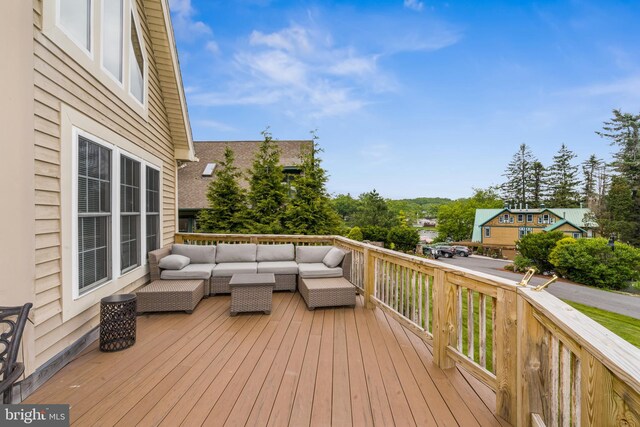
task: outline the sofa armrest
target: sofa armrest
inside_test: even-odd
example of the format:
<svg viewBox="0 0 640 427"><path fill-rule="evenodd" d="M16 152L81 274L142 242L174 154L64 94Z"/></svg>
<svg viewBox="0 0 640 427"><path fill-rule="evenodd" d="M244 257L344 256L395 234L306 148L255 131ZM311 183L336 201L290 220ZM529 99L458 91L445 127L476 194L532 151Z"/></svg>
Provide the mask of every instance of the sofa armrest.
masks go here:
<svg viewBox="0 0 640 427"><path fill-rule="evenodd" d="M350 282L352 282L351 278L352 258L352 252L348 251L345 255L341 264L341 267L343 271L343 277L349 281Z"/></svg>
<svg viewBox="0 0 640 427"><path fill-rule="evenodd" d="M158 265L161 259L171 254L172 245L168 245L167 247L162 248L149 252L148 256L149 262L150 280L152 281L160 279L160 269Z"/></svg>

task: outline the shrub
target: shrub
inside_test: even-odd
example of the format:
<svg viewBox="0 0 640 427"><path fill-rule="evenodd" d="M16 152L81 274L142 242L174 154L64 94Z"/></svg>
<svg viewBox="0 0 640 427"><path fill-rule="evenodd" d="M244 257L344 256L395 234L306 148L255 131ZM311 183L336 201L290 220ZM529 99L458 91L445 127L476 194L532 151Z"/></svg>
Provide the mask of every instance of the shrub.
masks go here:
<svg viewBox="0 0 640 427"><path fill-rule="evenodd" d="M511 265L514 272L526 272L528 269L533 267L537 274L540 271L534 265L532 260L525 257L520 254L518 254Z"/></svg>
<svg viewBox="0 0 640 427"><path fill-rule="evenodd" d="M363 226L362 229L363 236L363 240L378 242L387 242L387 238L389 230L383 227L379 226Z"/></svg>
<svg viewBox="0 0 640 427"><path fill-rule="evenodd" d="M522 257L531 260L532 266L536 267L539 272L543 273L552 270L553 266L549 261L549 254L555 247L557 242L563 238L564 234L558 230L551 232L533 233L525 236L517 242L517 248Z"/></svg>
<svg viewBox="0 0 640 427"><path fill-rule="evenodd" d="M362 241L363 239L363 233L360 227L355 226L354 225L349 232L346 237L350 239L358 241Z"/></svg>
<svg viewBox="0 0 640 427"><path fill-rule="evenodd" d="M395 226L397 227L392 227L389 231L387 239L388 242L392 243L395 249L401 251L414 251L416 247L420 240L418 231L413 228L408 227L404 226Z"/></svg>
<svg viewBox="0 0 640 427"><path fill-rule="evenodd" d="M571 241L563 239L550 254L549 260L555 267L557 273L573 281L584 284L603 288L622 289L626 288L631 281L640 279L640 249L621 243L616 243L614 252L608 245L607 239L601 238L581 239Z"/></svg>

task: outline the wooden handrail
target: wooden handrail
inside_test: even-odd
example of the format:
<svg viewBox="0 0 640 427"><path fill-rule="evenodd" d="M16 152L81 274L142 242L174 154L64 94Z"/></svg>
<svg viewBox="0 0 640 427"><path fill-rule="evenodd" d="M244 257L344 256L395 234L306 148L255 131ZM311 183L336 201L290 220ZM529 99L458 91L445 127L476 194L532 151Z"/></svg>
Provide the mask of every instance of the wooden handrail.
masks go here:
<svg viewBox="0 0 640 427"><path fill-rule="evenodd" d="M545 291L534 291L530 286L520 286L514 281L336 236L262 235L179 233L174 241L199 244L249 242L254 243L332 244L352 251L351 280L364 295L365 307L383 309L417 335L432 343L435 363L443 369L461 366L496 391L496 413L510 423L518 426L543 425L640 425L640 350Z"/></svg>

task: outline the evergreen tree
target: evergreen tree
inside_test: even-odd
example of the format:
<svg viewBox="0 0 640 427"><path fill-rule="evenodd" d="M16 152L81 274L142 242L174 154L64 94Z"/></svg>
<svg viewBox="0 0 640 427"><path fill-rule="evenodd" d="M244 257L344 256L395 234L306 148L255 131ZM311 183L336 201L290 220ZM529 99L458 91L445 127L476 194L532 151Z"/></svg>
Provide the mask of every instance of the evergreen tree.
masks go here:
<svg viewBox="0 0 640 427"><path fill-rule="evenodd" d="M246 197L245 193L240 186L238 181L241 175L234 163L234 154L232 148L226 147L224 153L224 160L219 163L220 169L215 180L210 183L207 192L210 208L199 212L197 220L197 228L198 232L221 233L234 233L246 231L247 214Z"/></svg>
<svg viewBox="0 0 640 427"><path fill-rule="evenodd" d="M595 154L592 154L589 158L582 163L583 180L582 191L582 199L585 203L587 207L592 208L598 203L598 175L603 164L602 160L597 158Z"/></svg>
<svg viewBox="0 0 640 427"><path fill-rule="evenodd" d="M518 151L513 157L504 174L507 180L501 187L503 198L513 203L525 205L530 200L531 190L533 186L532 181L533 177L532 172L532 166L536 160L526 144L521 144Z"/></svg>
<svg viewBox="0 0 640 427"><path fill-rule="evenodd" d="M280 162L280 151L277 145L272 139L271 133L267 129L261 133L265 139L260 146L253 163L252 168L249 172L249 189L247 197L249 208L249 218L251 226L251 230L255 233L267 234L271 233L276 234L281 233L283 229L283 218L286 207L287 197L287 191L283 184L284 178L283 168Z"/></svg>
<svg viewBox="0 0 640 427"><path fill-rule="evenodd" d="M285 213L285 225L288 232L295 234L309 234L322 235L335 233L340 224L340 218L334 209L325 187L328 178L326 172L321 166L320 152L322 152L317 143L315 133L312 132L314 141L311 149L302 155L301 162L301 173L291 182L296 194L290 202Z"/></svg>
<svg viewBox="0 0 640 427"><path fill-rule="evenodd" d="M605 234L615 233L619 240L628 242L634 245L639 245L640 241L637 237L639 233L640 224L632 213L634 206L634 202L632 190L625 178L621 176L617 176L612 179L611 187L606 197L606 211L603 218L599 218L603 223Z"/></svg>
<svg viewBox="0 0 640 427"><path fill-rule="evenodd" d="M369 227L373 226L386 228L390 228L399 224L397 217L390 211L386 201L385 201L375 189L370 192L364 193L359 196L359 206L357 211L354 216L354 223L361 227Z"/></svg>
<svg viewBox="0 0 640 427"><path fill-rule="evenodd" d="M538 161L534 161L531 168L530 195L528 202L530 208L539 208L545 199L545 195L544 192L547 186L546 175L546 169L542 163Z"/></svg>
<svg viewBox="0 0 640 427"><path fill-rule="evenodd" d="M334 197L332 201L334 208L342 219L343 219L348 226L352 226L354 223L353 219L358 209L359 205L359 201L355 199L348 193L346 194L340 194Z"/></svg>
<svg viewBox="0 0 640 427"><path fill-rule="evenodd" d="M571 163L577 156L563 143L557 154L553 158L553 163L549 169L549 179L548 183L549 193L549 202L552 207L559 208L561 207L570 208L579 206L580 195L578 189L580 182L578 175L578 166Z"/></svg>

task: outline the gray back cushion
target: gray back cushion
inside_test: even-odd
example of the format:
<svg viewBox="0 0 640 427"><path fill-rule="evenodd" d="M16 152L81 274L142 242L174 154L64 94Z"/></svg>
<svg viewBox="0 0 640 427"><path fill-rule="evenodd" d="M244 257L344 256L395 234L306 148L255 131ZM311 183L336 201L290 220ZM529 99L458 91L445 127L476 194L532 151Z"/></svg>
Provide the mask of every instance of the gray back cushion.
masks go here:
<svg viewBox="0 0 640 427"><path fill-rule="evenodd" d="M344 258L346 253L343 250L333 247L325 256L323 259L323 262L327 267L334 268L339 266Z"/></svg>
<svg viewBox="0 0 640 427"><path fill-rule="evenodd" d="M333 247L331 246L296 246L296 262L301 263L321 263L326 255Z"/></svg>
<svg viewBox="0 0 640 427"><path fill-rule="evenodd" d="M295 248L293 244L277 244L271 245L259 244L257 247L257 262L280 261L293 261L295 257Z"/></svg>
<svg viewBox="0 0 640 427"><path fill-rule="evenodd" d="M257 253L257 244L220 244L217 246L216 263L235 262L255 262Z"/></svg>
<svg viewBox="0 0 640 427"><path fill-rule="evenodd" d="M166 256L161 259L158 264L159 268L169 270L180 270L190 264L190 259L185 256L177 254L173 254Z"/></svg>
<svg viewBox="0 0 640 427"><path fill-rule="evenodd" d="M178 244L174 244L172 247L172 254L175 254L185 256L190 259L190 264L207 263L215 263L216 253L216 246L210 245L200 245Z"/></svg>

